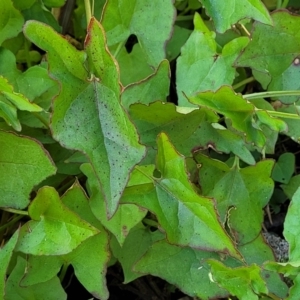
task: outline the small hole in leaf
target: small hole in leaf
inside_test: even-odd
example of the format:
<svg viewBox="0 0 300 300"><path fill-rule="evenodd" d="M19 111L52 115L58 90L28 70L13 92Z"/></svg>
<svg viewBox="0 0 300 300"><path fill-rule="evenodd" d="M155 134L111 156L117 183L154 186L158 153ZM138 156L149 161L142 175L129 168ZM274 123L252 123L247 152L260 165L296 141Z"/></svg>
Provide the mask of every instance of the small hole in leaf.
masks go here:
<svg viewBox="0 0 300 300"><path fill-rule="evenodd" d="M300 58L298 57L294 59L293 63L295 66L299 66L300 64Z"/></svg>
<svg viewBox="0 0 300 300"><path fill-rule="evenodd" d="M125 46L127 53L131 53L134 45L138 43L138 39L137 39L136 35L132 34L128 37L126 44L125 42Z"/></svg>
<svg viewBox="0 0 300 300"><path fill-rule="evenodd" d="M156 178L161 178L161 174L159 170L155 169L153 172L153 176Z"/></svg>

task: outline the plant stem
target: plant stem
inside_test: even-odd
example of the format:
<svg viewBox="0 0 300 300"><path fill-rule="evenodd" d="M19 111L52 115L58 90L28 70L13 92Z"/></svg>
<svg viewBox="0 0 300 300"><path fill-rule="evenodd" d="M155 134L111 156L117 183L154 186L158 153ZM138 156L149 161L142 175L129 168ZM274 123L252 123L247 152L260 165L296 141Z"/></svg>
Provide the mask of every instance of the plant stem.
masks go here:
<svg viewBox="0 0 300 300"><path fill-rule="evenodd" d="M300 96L300 90L294 90L290 91L273 91L256 93L243 95L243 99L244 98L248 100L263 98L277 97L292 96Z"/></svg>
<svg viewBox="0 0 300 300"><path fill-rule="evenodd" d="M66 274L69 264L65 263L63 265L59 276L60 282L62 282Z"/></svg>
<svg viewBox="0 0 300 300"><path fill-rule="evenodd" d="M182 21L193 20L194 16L192 15L188 15L186 16L177 16L176 21Z"/></svg>
<svg viewBox="0 0 300 300"><path fill-rule="evenodd" d="M24 215L19 215L15 217L12 220L5 224L1 226L0 227L0 232L1 232L7 228L11 226L21 219L22 217L23 219Z"/></svg>
<svg viewBox="0 0 300 300"><path fill-rule="evenodd" d="M277 0L277 2L276 9L280 9L282 5L282 0Z"/></svg>
<svg viewBox="0 0 300 300"><path fill-rule="evenodd" d="M281 6L281 8L286 8L289 2L289 0L284 0Z"/></svg>
<svg viewBox="0 0 300 300"><path fill-rule="evenodd" d="M1 208L2 210L16 214L23 215L28 215L28 212L26 211L19 210L11 208Z"/></svg>
<svg viewBox="0 0 300 300"><path fill-rule="evenodd" d="M245 79L234 85L233 88L235 90L251 82L255 81L255 80L253 76L250 77Z"/></svg>
<svg viewBox="0 0 300 300"><path fill-rule="evenodd" d="M255 109L255 111L266 111L269 115L273 117L277 117L289 119L294 119L299 120L300 118L300 116L296 114L286 113L278 111L273 111L261 109Z"/></svg>
<svg viewBox="0 0 300 300"><path fill-rule="evenodd" d="M84 0L85 8L86 16L87 24L87 28L89 25L89 23L92 17L92 11L91 9L90 0Z"/></svg>
<svg viewBox="0 0 300 300"><path fill-rule="evenodd" d="M124 46L125 42L123 41L119 43L113 55L116 59L118 55L123 46Z"/></svg>

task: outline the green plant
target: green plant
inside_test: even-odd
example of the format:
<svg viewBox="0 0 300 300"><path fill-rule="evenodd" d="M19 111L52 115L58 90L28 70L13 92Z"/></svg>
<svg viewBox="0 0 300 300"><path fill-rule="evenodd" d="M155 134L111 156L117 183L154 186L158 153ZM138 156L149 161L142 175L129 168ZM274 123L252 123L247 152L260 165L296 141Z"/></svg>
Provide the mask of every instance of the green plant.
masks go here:
<svg viewBox="0 0 300 300"><path fill-rule="evenodd" d="M59 33L67 27L61 27L56 19L64 0L2 0L0 12L0 202L2 213L0 231L3 248L0 252L0 292L3 299L67 299L61 283L69 266L73 266L76 277L95 298L109 299L106 281L106 268L119 262L124 272L124 283L128 283L146 274L160 277L190 296L207 299L235 296L239 299L296 299L300 289L299 268L300 247L297 240L299 233L299 175L295 174L295 154L278 151L286 139L300 142L299 96L300 40L299 31L300 17L284 9L270 13L261 1L161 0L136 0L78 1L72 14L74 38L67 39ZM276 262L272 250L261 235L265 206L271 206L275 212L286 199L292 200L285 222L284 236L290 245L289 262ZM287 7L287 1L264 1L269 9ZM281 272L294 281L290 289L280 276Z"/></svg>

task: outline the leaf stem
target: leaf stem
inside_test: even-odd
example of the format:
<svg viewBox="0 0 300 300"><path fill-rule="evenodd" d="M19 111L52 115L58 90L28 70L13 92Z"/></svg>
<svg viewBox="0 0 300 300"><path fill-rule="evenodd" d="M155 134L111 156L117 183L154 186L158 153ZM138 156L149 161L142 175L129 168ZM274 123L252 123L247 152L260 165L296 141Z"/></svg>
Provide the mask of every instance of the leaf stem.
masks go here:
<svg viewBox="0 0 300 300"><path fill-rule="evenodd" d="M292 96L300 96L300 90L292 90L290 91L272 91L256 93L249 94L243 95L243 99L244 98L248 100L263 98L277 97Z"/></svg>
<svg viewBox="0 0 300 300"><path fill-rule="evenodd" d="M192 15L188 15L186 16L177 16L176 21L182 21L193 20L194 16Z"/></svg>
<svg viewBox="0 0 300 300"><path fill-rule="evenodd" d="M30 42L26 39L28 38L25 38L24 47L25 54L27 67L28 69L32 66L30 56L30 50L29 52L30 46Z"/></svg>
<svg viewBox="0 0 300 300"><path fill-rule="evenodd" d="M17 222L22 218L25 216L23 215L19 215L15 217L12 220L5 224L1 226L0 227L0 232L1 232L7 228L11 226Z"/></svg>
<svg viewBox="0 0 300 300"><path fill-rule="evenodd" d="M23 215L28 215L28 212L27 211L19 210L11 208L1 208L2 210L16 214Z"/></svg>
<svg viewBox="0 0 300 300"><path fill-rule="evenodd" d="M92 11L90 3L90 0L84 0L85 8L86 16L87 24L87 28L89 25L89 23L92 17Z"/></svg>
<svg viewBox="0 0 300 300"><path fill-rule="evenodd" d="M254 77L252 76L250 77L245 79L239 82L233 86L234 91L235 90L245 85L254 81L255 81Z"/></svg>

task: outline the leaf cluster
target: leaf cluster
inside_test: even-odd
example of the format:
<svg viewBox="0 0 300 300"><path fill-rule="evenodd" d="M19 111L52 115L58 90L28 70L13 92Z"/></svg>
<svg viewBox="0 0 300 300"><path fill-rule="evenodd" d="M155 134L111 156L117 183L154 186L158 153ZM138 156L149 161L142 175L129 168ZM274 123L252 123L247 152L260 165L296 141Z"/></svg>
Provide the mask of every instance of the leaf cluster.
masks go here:
<svg viewBox="0 0 300 300"><path fill-rule="evenodd" d="M300 94L300 18L297 14L297 1L223 0L121 0L94 1L32 0L2 0L0 10L0 200L1 213L0 234L3 247L0 251L0 299L68 299L62 283L69 265L73 267L75 275L88 292L98 299L109 299L106 277L107 267L120 263L126 284L148 274L159 277L188 295L200 299L215 299L235 296L239 299L296 299L300 293L300 247L299 242L300 178L295 169L297 155L284 147L287 140L295 147L300 140L299 98ZM289 245L286 261L279 261L262 233L266 212L275 214L290 201L282 233ZM290 278L292 283L286 284L280 274Z"/></svg>

